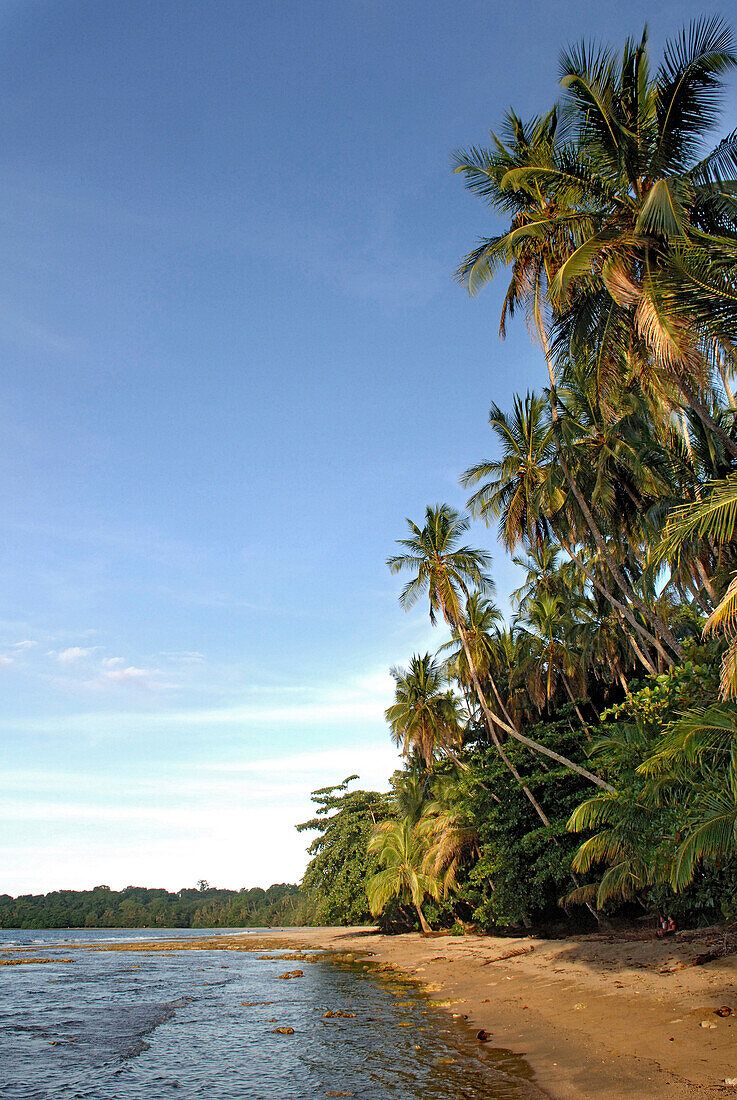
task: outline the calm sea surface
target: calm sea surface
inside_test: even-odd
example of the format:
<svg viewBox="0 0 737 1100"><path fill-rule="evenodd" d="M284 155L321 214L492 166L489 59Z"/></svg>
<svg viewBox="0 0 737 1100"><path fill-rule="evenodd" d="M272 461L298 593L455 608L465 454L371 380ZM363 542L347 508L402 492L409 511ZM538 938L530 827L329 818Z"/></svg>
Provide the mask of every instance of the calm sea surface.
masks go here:
<svg viewBox="0 0 737 1100"><path fill-rule="evenodd" d="M162 1100L206 1097L210 1100L287 1100L338 1095L374 1100L396 1097L405 1100L458 1100L477 1097L495 1100L529 1100L543 1095L524 1079L530 1076L523 1062L508 1054L471 1045L467 1026L428 1004L413 986L364 965L365 961L341 962L258 959L258 953L192 949L176 953L101 951L64 945L203 938L204 930L134 930L28 931L0 930L0 960L23 957L53 959L51 963L0 967L0 1098L31 1100L78 1098L86 1100ZM325 1010L355 1012L355 1018L323 1018ZM305 976L281 981L279 974L299 967ZM276 1027L293 1027L294 1036L272 1034ZM33 948L16 955L12 947Z"/></svg>

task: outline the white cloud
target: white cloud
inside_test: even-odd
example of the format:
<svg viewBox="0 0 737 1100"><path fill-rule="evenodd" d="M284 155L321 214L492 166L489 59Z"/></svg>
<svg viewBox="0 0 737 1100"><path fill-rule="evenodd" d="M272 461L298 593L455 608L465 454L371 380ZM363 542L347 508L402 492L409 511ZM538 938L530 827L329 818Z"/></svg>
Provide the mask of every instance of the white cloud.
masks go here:
<svg viewBox="0 0 737 1100"><path fill-rule="evenodd" d="M163 682L159 678L162 674L160 669L139 668L134 666L124 666L121 659L111 659L103 662L104 668L95 679L88 681L89 686L104 688L130 685L147 690L154 690L172 686Z"/></svg>
<svg viewBox="0 0 737 1100"><path fill-rule="evenodd" d="M165 652L159 655L172 661L190 664L200 664L206 661L205 655L199 652L193 651L183 651L179 652Z"/></svg>
<svg viewBox="0 0 737 1100"><path fill-rule="evenodd" d="M92 655L96 647L87 648L76 646L72 646L58 652L55 655L57 661L62 664L71 664L79 660L85 659Z"/></svg>
<svg viewBox="0 0 737 1100"><path fill-rule="evenodd" d="M13 658L4 655L0 655L0 666L5 666L9 665L13 663Z"/></svg>
<svg viewBox="0 0 737 1100"><path fill-rule="evenodd" d="M279 698L277 703L254 698L231 706L189 707L162 709L103 711L82 711L75 714L9 719L0 716L0 728L21 729L37 733L81 733L93 731L97 738L102 732L108 737L176 726L202 729L261 726L266 728L325 727L345 726L348 730L351 725L384 727L384 712L393 700L393 681L384 670L365 674L342 683L274 686L268 690ZM99 674L83 683L84 688L96 690L130 687L159 692L178 686L166 681L161 669L126 666L123 658L103 658ZM246 684L242 693L252 695L250 687Z"/></svg>
<svg viewBox="0 0 737 1100"><path fill-rule="evenodd" d="M36 641L26 639L12 644L12 648L21 651L31 649L37 645Z"/></svg>

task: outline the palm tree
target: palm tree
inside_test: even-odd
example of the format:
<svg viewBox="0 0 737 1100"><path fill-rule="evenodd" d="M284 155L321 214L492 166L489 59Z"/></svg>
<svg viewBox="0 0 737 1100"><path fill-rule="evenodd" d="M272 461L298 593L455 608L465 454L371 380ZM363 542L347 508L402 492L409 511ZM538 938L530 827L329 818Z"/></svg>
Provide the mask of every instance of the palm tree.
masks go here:
<svg viewBox="0 0 737 1100"><path fill-rule="evenodd" d="M611 581L596 581L612 601L611 580L626 598L613 603L637 634L642 634L628 603L680 660L681 646L633 587L615 559L563 450L555 360L548 332L551 323L559 357L585 361L599 401L616 405L623 380L636 374L645 390L670 407L684 399L732 456L737 455L737 443L707 407L711 376L734 357L737 330L737 291L735 287L735 224L737 184L727 177L737 166L737 131L703 159L693 162L703 130L715 119L724 72L735 63L729 30L718 20L699 22L668 48L656 80L648 79L646 41L626 44L621 66L610 51L573 50L564 59L566 128L576 140L561 140L557 111L526 126L511 114L491 149L476 148L457 154L457 170L465 174L467 186L512 221L506 234L483 241L463 262L458 275L473 294L505 264L511 265L512 276L502 315L502 335L507 314L522 305L545 353L549 377L553 439L561 473Z"/></svg>
<svg viewBox="0 0 737 1100"><path fill-rule="evenodd" d="M404 756L415 750L429 769L439 751L452 757L461 740L461 717L458 699L447 687L442 670L429 654L412 656L408 670L397 666L390 670L396 685L396 702L385 711L396 745L401 745Z"/></svg>
<svg viewBox="0 0 737 1100"><path fill-rule="evenodd" d="M607 867L598 887L587 885L571 893L566 902L585 902L595 897L599 906L610 900L633 900L646 885L669 883L675 892L683 891L692 881L699 864L733 859L737 853L737 709L734 704L720 703L702 712L687 712L653 748L648 735L639 725L620 727L618 736L600 742L596 750L626 763L646 755L635 771L636 786L623 793L598 794L575 809L567 826L572 831L598 830L581 845L573 859L573 869L586 873L599 863Z"/></svg>
<svg viewBox="0 0 737 1100"><path fill-rule="evenodd" d="M561 599L544 593L528 602L524 615L520 620L527 643L527 677L541 702L550 704L555 696L558 685L562 684L584 729L589 735L589 728L580 710L573 687L582 688L585 682L583 666L566 636L571 634L573 629L572 607L564 608Z"/></svg>
<svg viewBox="0 0 737 1100"><path fill-rule="evenodd" d="M495 632L502 617L499 608L487 597L477 592L473 592L468 596L463 612L464 628L468 645L481 681L485 680L493 661L495 650ZM449 674L454 676L462 685L471 684L471 676L463 646L457 635L441 646L437 654L449 649L445 662Z"/></svg>
<svg viewBox="0 0 737 1100"><path fill-rule="evenodd" d="M735 282L737 131L708 153L704 148L704 135L717 121L726 72L737 64L731 31L720 18L698 19L667 45L658 72L651 78L646 31L639 43L628 38L619 62L611 49L578 45L562 55L561 74L564 91L563 111L570 139L553 149L547 161L512 167L500 183L501 190L523 190L531 199L543 189L550 204L560 199L567 219L573 210L581 215L582 238L549 280L548 296L557 316L557 330L576 354L595 347L598 360L606 360L610 379L634 370L648 388L673 405L682 400L722 442L732 456L737 458L737 445L710 414L705 396L713 385L716 367L713 344L732 352L737 328L737 286Z"/></svg>
<svg viewBox="0 0 737 1100"><path fill-rule="evenodd" d="M550 502L550 478L555 454L549 420L545 415L546 402L542 397L528 392L523 399L515 394L512 414L508 417L495 403L490 407L489 422L502 447L501 457L472 466L462 475L461 482L465 487L483 481L482 486L469 500L467 505L473 516L499 518L499 537L510 552L523 541L531 547L539 547L549 540L551 532L550 512L563 503L563 496L559 492L554 502Z"/></svg>
<svg viewBox="0 0 737 1100"><path fill-rule="evenodd" d="M626 602L632 602L647 621L650 611L631 589L608 550L607 543L567 462L559 430L559 415L556 373L547 328L550 287L562 263L593 232L589 210L573 208L560 188L554 196L547 187L545 173L555 171L557 142L557 110L526 125L511 111L499 137L493 133L494 149L474 148L456 153L456 170L465 174L467 187L480 196L497 212L513 216L508 233L482 241L461 265L456 275L472 295L504 265L511 265L512 277L506 296L500 324L500 336L505 336L506 314L513 315L516 306L524 307L530 330L536 333L543 350L548 371L551 433L545 443L552 445L562 477L605 565L625 597L625 606L617 603L635 631L641 630ZM492 485L488 496L481 490L468 506L501 512L501 487ZM530 163L538 167L541 177L528 187L509 188L506 181L529 169ZM495 423L493 406L491 425L506 444L511 456L515 446L523 453L506 422ZM467 471L462 483L467 484L489 474L502 474L503 468L486 463ZM527 481L537 482L528 467L533 459L539 457L537 447L527 447L525 466ZM564 503L559 489L552 480L548 489L555 512ZM540 416L540 409L528 404L525 410L527 422ZM520 494L528 508L536 496L528 491ZM528 422L526 437L537 442ZM602 586L607 598L615 602L607 587ZM511 526L503 538L513 533Z"/></svg>
<svg viewBox="0 0 737 1100"><path fill-rule="evenodd" d="M457 873L462 863L478 855L479 836L477 828L468 818L462 808L462 792L457 775L444 775L438 777L432 787L432 797L425 807L418 824L418 832L427 840L428 848L423 865L433 876L441 876L446 891L455 890L457 886Z"/></svg>
<svg viewBox="0 0 737 1100"><path fill-rule="evenodd" d="M425 523L422 528L407 519L411 537L397 542L406 552L388 559L387 565L394 574L409 570L414 574L400 594L400 604L408 610L424 593L429 597L431 622L435 622L438 611L460 639L476 694L485 718L491 739L499 752L501 747L496 727L528 747L553 759L588 779L600 788L613 789L605 781L574 762L525 736L507 719L493 713L484 694L463 623L463 607L472 590L483 592L490 590L491 582L487 572L490 565L490 557L486 552L458 543L469 527L469 522L446 504L426 508Z"/></svg>
<svg viewBox="0 0 737 1100"><path fill-rule="evenodd" d="M431 930L422 909L423 900L428 897L438 900L443 896L444 888L441 879L424 869L424 863L427 852L426 846L409 819L403 818L380 830L376 831L369 842L368 850L376 855L384 867L367 881L366 892L372 914L379 915L390 900L397 898L404 903L411 903L417 914L423 934L428 934Z"/></svg>
<svg viewBox="0 0 737 1100"><path fill-rule="evenodd" d="M692 539L708 539L717 544L732 544L737 532L737 474L732 474L728 478L712 482L705 487L706 492L701 499L672 509L668 516L656 554L659 560L667 559L677 567L684 548ZM705 632L724 632L729 643L721 663L721 698L726 699L737 699L737 574L735 574L722 598L707 621Z"/></svg>
<svg viewBox="0 0 737 1100"><path fill-rule="evenodd" d="M637 594L626 578L571 470L571 464L565 461L560 430L551 434L542 402L528 394L523 406L519 400L514 417L508 418L493 406L490 424L501 449L501 458L481 463L467 470L461 480L466 486L490 478L468 501L472 514L481 515L487 523L504 512L499 535L510 550L524 542L526 533L532 528L534 509L548 517L547 523L570 558L585 574L590 583L625 617L634 633L642 637L646 647L654 645L667 665L670 660L657 635L670 639L670 648L677 654L681 653L680 647L663 622ZM584 558L575 547L588 534L601 563L600 567L587 569ZM568 499L557 480L557 467L564 471L567 486L573 491ZM643 653L643 662L650 673L656 670ZM566 426L565 435L569 446L574 432ZM622 600L616 598L611 589L619 587ZM542 525L533 528L542 536ZM554 409L558 398L551 394ZM555 424L562 424L557 411ZM643 623L637 616L637 612L645 618ZM555 450L550 441L557 440Z"/></svg>
<svg viewBox="0 0 737 1100"><path fill-rule="evenodd" d="M683 716L653 755L637 769L653 783L655 791L653 799L658 801L668 789L668 781L686 810L686 827L670 868L670 881L674 890L679 891L690 885L699 863L733 859L737 852L737 708L731 703L720 703L702 712L691 712Z"/></svg>
<svg viewBox="0 0 737 1100"><path fill-rule="evenodd" d="M559 563L560 547L553 541L549 539L530 547L525 556L513 555L512 560L514 564L524 569L526 574L525 582L510 594L510 601L521 611L524 607L526 601L541 593L553 595L559 591L561 576Z"/></svg>

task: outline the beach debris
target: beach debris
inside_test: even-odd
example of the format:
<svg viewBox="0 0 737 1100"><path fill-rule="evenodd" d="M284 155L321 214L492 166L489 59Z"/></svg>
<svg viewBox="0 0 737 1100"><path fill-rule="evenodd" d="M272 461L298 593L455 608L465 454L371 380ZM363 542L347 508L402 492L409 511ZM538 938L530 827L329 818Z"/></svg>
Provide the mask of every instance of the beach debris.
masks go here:
<svg viewBox="0 0 737 1100"><path fill-rule="evenodd" d="M304 972L298 969L297 970L289 971L282 974L277 977L283 980L287 980L304 976Z"/></svg>
<svg viewBox="0 0 737 1100"><path fill-rule="evenodd" d="M323 1013L323 1018L356 1018L356 1013L348 1012L341 1010L328 1010Z"/></svg>
<svg viewBox="0 0 737 1100"><path fill-rule="evenodd" d="M720 1017L724 1018L732 1016L734 1014L734 1010L728 1006L722 1006L715 1010L715 1014Z"/></svg>
<svg viewBox="0 0 737 1100"><path fill-rule="evenodd" d="M477 1032L476 1037L477 1041L482 1042L487 1042L491 1040L491 1036L485 1029L481 1029Z"/></svg>
<svg viewBox="0 0 737 1100"><path fill-rule="evenodd" d="M294 1035L295 1033L294 1029L290 1027L278 1027L280 1028L273 1029L271 1033L275 1034L284 1035Z"/></svg>
<svg viewBox="0 0 737 1100"><path fill-rule="evenodd" d="M737 1077L730 1078L725 1078L723 1083L727 1086L731 1086L733 1087L737 1086Z"/></svg>
<svg viewBox="0 0 737 1100"><path fill-rule="evenodd" d="M524 945L489 959L483 960L482 965L489 965L500 961L530 954L535 950L534 945Z"/></svg>
<svg viewBox="0 0 737 1100"><path fill-rule="evenodd" d="M342 1097L350 1097L354 1095L353 1092L343 1091L328 1091L324 1094L327 1096Z"/></svg>
<svg viewBox="0 0 737 1100"><path fill-rule="evenodd" d="M577 1003L573 1006L575 1011L581 1011L586 1009L586 1004L580 1002L578 1003Z"/></svg>

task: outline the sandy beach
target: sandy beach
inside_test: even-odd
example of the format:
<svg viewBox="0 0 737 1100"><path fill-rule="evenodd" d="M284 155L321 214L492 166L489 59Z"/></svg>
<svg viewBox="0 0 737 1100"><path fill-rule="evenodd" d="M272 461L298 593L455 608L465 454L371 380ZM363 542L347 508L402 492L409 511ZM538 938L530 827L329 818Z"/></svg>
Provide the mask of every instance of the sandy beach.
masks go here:
<svg viewBox="0 0 737 1100"><path fill-rule="evenodd" d="M259 939L287 940L295 946L372 953L373 960L392 964L424 984L434 1000L457 1002L446 1011L467 1014L470 1027L489 1031L492 1044L523 1055L536 1073L536 1083L555 1100L591 1100L592 1096L622 1100L699 1097L704 1100L737 1094L737 954L700 963L696 960L720 949L720 933L682 934L666 941L593 936L561 940L405 935L383 936L370 929L321 928L302 931L284 930L259 935ZM728 1007L734 1015L721 1018L715 1010Z"/></svg>

